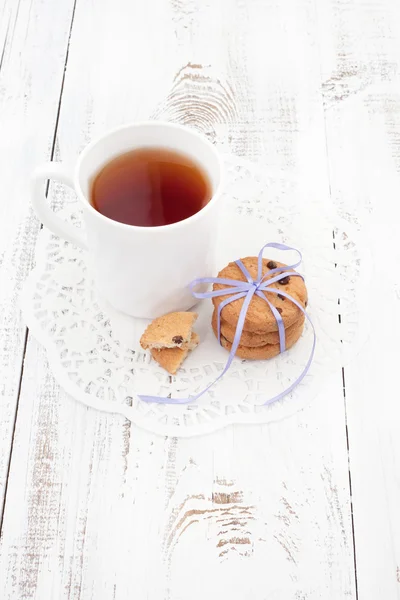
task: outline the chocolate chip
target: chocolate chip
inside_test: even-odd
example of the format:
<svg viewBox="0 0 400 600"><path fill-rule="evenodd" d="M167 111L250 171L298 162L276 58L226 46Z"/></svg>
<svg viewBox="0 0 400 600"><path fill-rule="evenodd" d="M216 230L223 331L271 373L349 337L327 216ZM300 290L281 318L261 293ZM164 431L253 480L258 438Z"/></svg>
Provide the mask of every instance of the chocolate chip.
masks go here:
<svg viewBox="0 0 400 600"><path fill-rule="evenodd" d="M277 282L282 285L287 285L289 283L290 279L290 278L291 277L287 276L283 278Z"/></svg>
<svg viewBox="0 0 400 600"><path fill-rule="evenodd" d="M277 310L281 315L282 313L283 312L281 308L277 307Z"/></svg>
<svg viewBox="0 0 400 600"><path fill-rule="evenodd" d="M285 298L283 295L279 294L278 295L278 299L279 297L282 301L286 299Z"/></svg>
<svg viewBox="0 0 400 600"><path fill-rule="evenodd" d="M267 264L268 269L273 269L277 268L277 264L273 261L269 261Z"/></svg>
<svg viewBox="0 0 400 600"><path fill-rule="evenodd" d="M305 303L305 307L309 306L308 305L308 300L306 300Z"/></svg>
<svg viewBox="0 0 400 600"><path fill-rule="evenodd" d="M181 336L175 336L172 338L172 342L176 344L182 344L183 340L183 337Z"/></svg>

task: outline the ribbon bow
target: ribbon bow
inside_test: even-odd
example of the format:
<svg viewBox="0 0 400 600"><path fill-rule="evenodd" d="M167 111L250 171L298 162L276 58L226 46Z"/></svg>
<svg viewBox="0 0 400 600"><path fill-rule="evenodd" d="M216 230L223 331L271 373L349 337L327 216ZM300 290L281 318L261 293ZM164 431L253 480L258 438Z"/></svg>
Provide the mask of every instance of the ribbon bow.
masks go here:
<svg viewBox="0 0 400 600"><path fill-rule="evenodd" d="M278 294L283 296L298 307L308 320L313 330L313 342L310 354L304 369L298 377L287 389L273 397L266 400L263 405L271 404L281 399L295 388L305 377L312 363L316 344L316 335L313 323L301 304L281 289L274 288L273 285L287 277L300 277L304 279L300 274L294 271L302 262L301 252L294 248L278 243L268 243L263 246L258 255L258 268L257 279L254 280L241 260L234 261L248 281L241 281L224 278L204 278L196 279L189 284L189 288L196 299L204 299L228 295L228 297L219 304L217 314L217 326L218 340L221 341L221 312L226 305L237 300L244 298L243 304L240 311L234 338L227 362L221 374L201 392L189 398L175 398L139 395L139 399L148 403L185 404L196 400L203 395L222 378L230 367L239 345L248 308L254 295L263 299L268 305L277 323L279 335L280 350L282 354L286 350L285 329L281 314L268 299L264 292ZM266 274L262 276L263 258L265 248L273 248L284 251L295 251L300 259L292 265L272 269ZM228 287L222 289L196 293L195 288L205 284L221 284Z"/></svg>

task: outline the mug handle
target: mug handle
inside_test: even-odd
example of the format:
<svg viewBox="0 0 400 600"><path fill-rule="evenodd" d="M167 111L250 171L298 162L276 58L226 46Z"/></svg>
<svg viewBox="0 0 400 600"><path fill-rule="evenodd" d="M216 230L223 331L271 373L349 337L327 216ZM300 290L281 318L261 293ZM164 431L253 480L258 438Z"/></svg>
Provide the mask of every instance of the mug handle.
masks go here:
<svg viewBox="0 0 400 600"><path fill-rule="evenodd" d="M55 163L51 162L39 167L34 171L31 182L32 198L32 205L37 215L44 225L48 228L55 234L78 246L83 249L87 250L87 245L83 231L80 230L58 216L51 210L46 197L43 191L43 183L50 179L56 179L74 190L74 186L72 178L66 171L65 166L61 163Z"/></svg>

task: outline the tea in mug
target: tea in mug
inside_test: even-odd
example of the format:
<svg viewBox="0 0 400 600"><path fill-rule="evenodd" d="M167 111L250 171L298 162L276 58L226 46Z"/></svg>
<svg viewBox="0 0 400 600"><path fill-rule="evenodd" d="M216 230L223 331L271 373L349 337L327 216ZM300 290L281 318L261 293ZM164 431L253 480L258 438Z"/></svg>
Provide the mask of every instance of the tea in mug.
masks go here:
<svg viewBox="0 0 400 600"><path fill-rule="evenodd" d="M130 225L145 227L154 227L172 224L188 218L200 211L211 199L212 192L210 183L202 168L186 155L164 148L143 148L130 151L117 157L104 166L93 180L91 191L91 204L100 213L113 220Z"/></svg>

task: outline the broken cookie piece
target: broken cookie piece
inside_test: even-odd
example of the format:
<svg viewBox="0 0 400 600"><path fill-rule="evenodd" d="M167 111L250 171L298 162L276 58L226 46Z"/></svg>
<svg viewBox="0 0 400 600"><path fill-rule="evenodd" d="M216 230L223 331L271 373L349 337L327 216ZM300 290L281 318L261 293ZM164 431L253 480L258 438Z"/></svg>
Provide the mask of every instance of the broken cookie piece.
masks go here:
<svg viewBox="0 0 400 600"><path fill-rule="evenodd" d="M198 316L196 313L186 312L173 312L165 315L154 320L146 329L142 336L140 341L142 348L150 350L153 359L163 368L171 374L175 375L190 351L194 349L199 343L199 336L191 330Z"/></svg>
<svg viewBox="0 0 400 600"><path fill-rule="evenodd" d="M197 318L198 314L189 312L176 312L167 314L152 321L143 334L141 338L140 343L143 349L157 350L166 349L175 349L173 348L183 349L184 345L191 342L192 331L193 325Z"/></svg>
<svg viewBox="0 0 400 600"><path fill-rule="evenodd" d="M192 332L190 341L184 344L180 347L166 348L157 349L155 348L151 349L152 358L163 368L174 376L186 358L189 352L197 346L200 340L198 334Z"/></svg>

